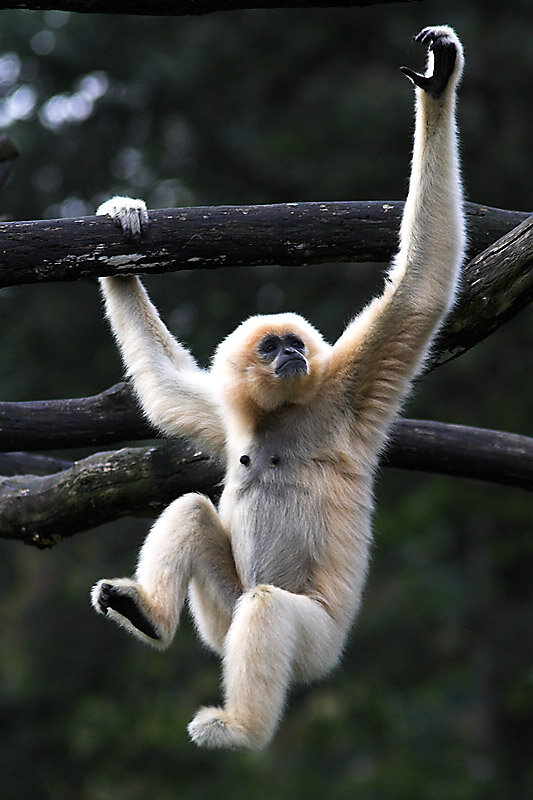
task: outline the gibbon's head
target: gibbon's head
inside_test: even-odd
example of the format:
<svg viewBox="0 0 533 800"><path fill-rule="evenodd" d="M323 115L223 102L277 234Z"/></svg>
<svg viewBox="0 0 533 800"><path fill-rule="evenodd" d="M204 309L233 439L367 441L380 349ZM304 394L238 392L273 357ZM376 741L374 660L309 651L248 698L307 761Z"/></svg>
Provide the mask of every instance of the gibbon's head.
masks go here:
<svg viewBox="0 0 533 800"><path fill-rule="evenodd" d="M317 390L323 375L327 355L331 349L317 330L298 314L285 313L281 314L254 316L245 321L219 345L215 353L212 370L225 399L233 405L241 405L250 400L262 410L269 411L289 403L305 403Z"/></svg>

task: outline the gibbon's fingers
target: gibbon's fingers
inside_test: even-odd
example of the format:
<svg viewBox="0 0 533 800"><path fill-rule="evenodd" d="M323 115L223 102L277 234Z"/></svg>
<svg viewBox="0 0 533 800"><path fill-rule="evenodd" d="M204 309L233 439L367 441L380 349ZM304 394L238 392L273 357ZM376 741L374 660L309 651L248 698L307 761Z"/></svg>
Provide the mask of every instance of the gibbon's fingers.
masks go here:
<svg viewBox="0 0 533 800"><path fill-rule="evenodd" d="M116 196L101 204L96 211L96 215L106 215L110 216L116 226L120 228L126 240L139 241L146 232L149 224L149 218L146 205L143 200L124 197Z"/></svg>
<svg viewBox="0 0 533 800"><path fill-rule="evenodd" d="M453 30L447 26L424 28L413 40L427 45L433 57L430 61L429 66L432 72L426 75L422 75L407 67L401 66L400 70L417 86L431 95L434 99L438 99L444 92L455 70L460 46L457 38Z"/></svg>

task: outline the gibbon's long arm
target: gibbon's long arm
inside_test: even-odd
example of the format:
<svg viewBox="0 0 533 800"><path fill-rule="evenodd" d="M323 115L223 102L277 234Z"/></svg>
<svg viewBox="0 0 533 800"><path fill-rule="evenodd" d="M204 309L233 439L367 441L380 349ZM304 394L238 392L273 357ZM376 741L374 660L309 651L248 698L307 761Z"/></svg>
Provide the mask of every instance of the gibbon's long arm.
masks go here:
<svg viewBox="0 0 533 800"><path fill-rule="evenodd" d="M219 456L224 455L225 435L215 400L211 392L209 373L199 367L190 352L173 337L163 323L139 279L133 275L99 278L105 301L106 313L126 367L143 410L150 421L163 432L195 439ZM113 198L101 205L96 213L110 215L129 237L136 238L148 221L146 207L142 201L125 198Z"/></svg>
<svg viewBox="0 0 533 800"><path fill-rule="evenodd" d="M381 446L388 423L397 411L408 390L410 382L419 370L436 330L453 302L465 245L463 205L455 122L455 96L463 65L462 47L452 28L444 26L423 30L415 39L430 46L427 73L423 77L407 68L401 69L416 85L416 117L410 185L401 227L399 251L388 274L384 294L376 299L353 320L333 348L332 369L352 381L357 418L369 438L368 444L377 449Z"/></svg>

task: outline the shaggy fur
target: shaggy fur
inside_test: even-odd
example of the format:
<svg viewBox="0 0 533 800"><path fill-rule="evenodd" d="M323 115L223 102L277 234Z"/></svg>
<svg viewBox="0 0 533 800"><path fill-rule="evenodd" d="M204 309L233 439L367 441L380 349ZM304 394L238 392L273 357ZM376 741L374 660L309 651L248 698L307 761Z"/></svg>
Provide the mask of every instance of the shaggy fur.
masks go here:
<svg viewBox="0 0 533 800"><path fill-rule="evenodd" d="M250 318L217 347L211 370L201 370L188 351L169 334L136 276L101 278L107 315L144 412L163 432L194 438L226 463L225 485L218 509L203 495L189 494L174 501L156 522L142 548L135 577L100 581L92 591L93 606L145 642L165 649L173 639L186 596L201 638L223 658L224 706L201 709L188 727L191 739L208 747L264 748L276 729L291 681L310 681L326 675L339 661L350 626L359 607L368 563L371 527L373 473L391 423L423 361L435 333L454 298L464 249L463 207L455 128L455 92L463 65L462 48L454 32L445 26L425 30L418 38L430 46L430 56L425 77L404 69L416 87L416 125L410 187L401 229L401 243L382 293L350 323L332 347L299 315L285 314ZM283 344L290 333L304 343L298 370L282 378L258 346L269 336ZM143 203L117 197L100 207L134 237L148 221Z"/></svg>

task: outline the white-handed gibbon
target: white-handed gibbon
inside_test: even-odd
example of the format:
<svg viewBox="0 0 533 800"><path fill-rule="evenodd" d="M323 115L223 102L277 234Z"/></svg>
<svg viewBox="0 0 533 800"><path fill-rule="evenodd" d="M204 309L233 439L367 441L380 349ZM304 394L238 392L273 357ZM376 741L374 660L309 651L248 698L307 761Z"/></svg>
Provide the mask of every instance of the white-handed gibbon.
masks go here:
<svg viewBox="0 0 533 800"><path fill-rule="evenodd" d="M441 26L425 29L415 38L429 47L426 75L401 68L416 86L416 120L410 185L402 222L399 251L388 274L383 294L374 300L348 325L333 347L302 317L288 313L248 318L218 346L210 370L203 370L164 326L138 278L131 276L101 278L106 312L142 408L161 431L194 439L225 462L226 474L218 509L201 494L187 494L174 501L154 524L141 549L135 577L99 580L92 592L93 607L148 644L163 649L171 644L186 597L201 639L223 658L223 706L200 708L187 730L199 746L261 749L269 742L279 721L290 683L312 681L327 674L339 661L350 626L359 607L368 564L371 529L373 475L391 423L422 364L435 332L454 300L465 244L463 203L458 161L455 110L456 89L463 67L462 47L452 28ZM100 207L98 213L109 214L128 236L139 236L149 220L143 202L115 197Z"/></svg>

